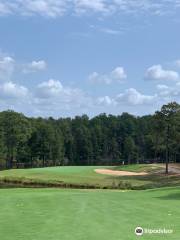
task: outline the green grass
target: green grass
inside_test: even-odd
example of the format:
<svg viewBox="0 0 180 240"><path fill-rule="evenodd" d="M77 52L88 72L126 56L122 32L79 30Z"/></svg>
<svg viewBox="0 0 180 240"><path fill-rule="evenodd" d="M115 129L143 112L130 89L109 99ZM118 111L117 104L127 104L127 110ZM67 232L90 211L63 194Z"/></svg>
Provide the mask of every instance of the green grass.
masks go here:
<svg viewBox="0 0 180 240"><path fill-rule="evenodd" d="M114 170L121 170L125 171L138 172L144 172L142 171L148 172L152 172L162 169L162 167L160 166L157 165L159 164L134 164L130 165L118 166L111 168Z"/></svg>
<svg viewBox="0 0 180 240"><path fill-rule="evenodd" d="M53 167L45 168L23 169L14 169L0 172L0 179L11 179L28 180L28 179L33 181L49 183L62 183L62 182L66 183L87 185L102 186L108 185L112 183L112 181L106 176L95 173L94 169L99 168L105 168L103 167L88 167L80 166L78 167Z"/></svg>
<svg viewBox="0 0 180 240"><path fill-rule="evenodd" d="M179 240L180 234L180 188L167 188L163 189L140 191L120 191L100 190L44 189L0 189L0 239L5 240L127 240L140 239L134 235L135 227L140 226L146 228L163 228L172 229L175 233L168 235L144 235L141 239L146 240L159 240L163 239L170 240Z"/></svg>
<svg viewBox="0 0 180 240"><path fill-rule="evenodd" d="M144 189L160 187L171 186L180 186L180 176L166 176L162 174L157 174L157 170L161 168L159 165L147 165L133 165L117 167L100 167L95 166L85 167L59 167L28 169L15 169L3 171L0 172L0 186L14 183L17 186L38 185L48 187L56 186L59 187L84 188L108 188L131 189ZM147 171L149 174L145 176L116 176L104 175L95 173L94 169L98 168L110 168L116 170L137 171L135 172Z"/></svg>

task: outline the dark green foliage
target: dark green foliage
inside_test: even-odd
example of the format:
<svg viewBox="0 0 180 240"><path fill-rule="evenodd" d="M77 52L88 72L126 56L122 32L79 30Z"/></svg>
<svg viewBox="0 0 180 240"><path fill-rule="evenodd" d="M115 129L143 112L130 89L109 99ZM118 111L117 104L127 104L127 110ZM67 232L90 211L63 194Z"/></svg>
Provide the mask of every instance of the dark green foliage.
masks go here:
<svg viewBox="0 0 180 240"><path fill-rule="evenodd" d="M176 103L171 103L162 107L161 111L151 115L140 117L136 117L127 113L117 116L102 114L91 119L84 115L73 119L69 118L50 119L34 118L28 118L21 114L11 111L5 111L0 113L0 168L14 168L37 167L64 165L111 165L139 163L161 162L165 162L167 149L167 126L169 126L168 139L168 147L169 161L175 162L179 160L180 154L180 122L179 105Z"/></svg>
<svg viewBox="0 0 180 240"><path fill-rule="evenodd" d="M158 136L159 142L162 144L157 144L157 146L160 145L162 151L166 150L166 158L165 156L166 162L166 172L168 175L168 163L172 160L176 162L177 156L178 154L179 156L179 143L180 137L179 132L180 128L180 105L175 102L171 102L171 103L162 106L161 111L157 111L155 115L157 127L156 125L156 132L159 132ZM172 157L173 155L174 159Z"/></svg>
<svg viewBox="0 0 180 240"><path fill-rule="evenodd" d="M6 158L6 168L12 168L14 163L18 161L19 157L27 154L25 154L25 150L27 146L27 142L30 135L31 128L30 127L30 122L26 117L21 114L16 113L12 111L8 111L1 113L0 118L1 138L1 146L3 146L2 150L1 155L5 160Z"/></svg>

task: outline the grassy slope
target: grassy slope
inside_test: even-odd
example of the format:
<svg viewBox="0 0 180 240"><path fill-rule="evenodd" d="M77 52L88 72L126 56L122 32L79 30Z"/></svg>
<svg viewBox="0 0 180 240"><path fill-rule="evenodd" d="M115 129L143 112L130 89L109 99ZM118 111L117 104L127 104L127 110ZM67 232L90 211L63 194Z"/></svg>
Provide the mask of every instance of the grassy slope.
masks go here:
<svg viewBox="0 0 180 240"><path fill-rule="evenodd" d="M101 187L111 187L126 188L126 184L129 185L127 188L131 188L138 187L148 188L166 186L180 186L180 180L179 176L174 176L170 177L154 174L160 166L152 165L129 165L131 166L114 167L113 166L114 170L123 170L140 172L141 171L148 171L150 174L146 176L127 176L123 177L117 176L111 176L98 174L94 172L94 169L99 168L106 168L104 167L93 167L95 166L87 167L54 167L50 168L28 169L16 169L4 171L0 171L0 179L7 181L17 180L20 182L31 182L49 184L65 184L63 183L79 185L87 187L88 186ZM111 167L105 167L108 168L113 168Z"/></svg>
<svg viewBox="0 0 180 240"><path fill-rule="evenodd" d="M121 170L126 171L137 172L141 172L145 171L148 172L152 172L162 169L162 167L160 165L156 164L133 164L131 165L118 166L111 168L114 170Z"/></svg>
<svg viewBox="0 0 180 240"><path fill-rule="evenodd" d="M106 185L111 184L112 181L106 176L98 174L95 173L94 169L99 168L97 167L88 167L81 166L77 167L56 167L46 168L26 169L22 169L18 170L16 169L4 171L0 172L0 178L18 179L18 178L23 180L28 179L30 179L39 182L55 183L62 182L76 184L99 185Z"/></svg>
<svg viewBox="0 0 180 240"><path fill-rule="evenodd" d="M133 239L137 239L134 233L135 227L140 226L147 228L169 228L174 230L174 233L168 236L158 235L153 236L145 235L141 239L148 240L155 239L178 240L180 235L180 210L179 206L180 198L180 188L175 188L171 189L167 189L142 191L126 191L80 190L36 189L0 189L0 239L7 240L60 240L114 240L121 239L126 240Z"/></svg>

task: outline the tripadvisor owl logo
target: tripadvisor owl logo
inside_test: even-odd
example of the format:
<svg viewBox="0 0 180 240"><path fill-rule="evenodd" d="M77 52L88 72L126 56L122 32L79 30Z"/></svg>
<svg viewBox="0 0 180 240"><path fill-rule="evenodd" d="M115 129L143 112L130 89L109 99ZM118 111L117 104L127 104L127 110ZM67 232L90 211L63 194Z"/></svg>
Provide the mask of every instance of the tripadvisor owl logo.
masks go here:
<svg viewBox="0 0 180 240"><path fill-rule="evenodd" d="M144 228L138 227L135 229L135 234L138 236L142 236L144 232L143 229Z"/></svg>

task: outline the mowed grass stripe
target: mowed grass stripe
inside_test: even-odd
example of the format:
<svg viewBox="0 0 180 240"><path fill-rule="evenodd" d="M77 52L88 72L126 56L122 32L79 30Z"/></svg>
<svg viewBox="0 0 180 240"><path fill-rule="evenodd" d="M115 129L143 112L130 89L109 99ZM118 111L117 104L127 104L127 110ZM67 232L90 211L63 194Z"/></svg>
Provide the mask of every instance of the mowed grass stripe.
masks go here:
<svg viewBox="0 0 180 240"><path fill-rule="evenodd" d="M142 191L108 191L95 190L91 191L85 190L78 190L38 189L0 189L0 239L7 240L50 240L48 239L57 240L100 240L110 240L124 239L122 240L136 239L134 232L135 227L138 226L153 228L169 228L174 230L173 234L164 236L160 235L156 236L146 235L142 238L146 240L153 239L161 239L178 240L180 235L180 210L179 206L180 198L180 188L165 188L167 189Z"/></svg>

